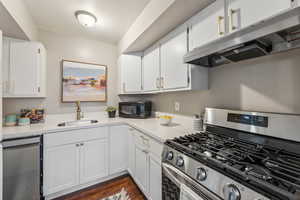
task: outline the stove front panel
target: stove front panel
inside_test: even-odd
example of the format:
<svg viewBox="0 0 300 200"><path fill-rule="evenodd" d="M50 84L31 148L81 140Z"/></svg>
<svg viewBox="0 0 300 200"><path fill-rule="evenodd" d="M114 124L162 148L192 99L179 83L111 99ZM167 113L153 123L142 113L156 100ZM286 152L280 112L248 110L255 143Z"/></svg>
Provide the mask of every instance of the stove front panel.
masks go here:
<svg viewBox="0 0 300 200"><path fill-rule="evenodd" d="M222 199L228 199L228 193L225 191L230 191L234 190L239 194L242 200L251 200L255 199L264 200L270 200L270 199L245 186L215 170L195 160L184 154L177 151L170 147L166 146L165 145L163 153L163 162L167 163L173 166L191 178L201 186L206 188L214 194L218 195ZM183 166L178 166L178 158L183 159ZM168 155L171 151L173 155L172 160L168 159Z"/></svg>

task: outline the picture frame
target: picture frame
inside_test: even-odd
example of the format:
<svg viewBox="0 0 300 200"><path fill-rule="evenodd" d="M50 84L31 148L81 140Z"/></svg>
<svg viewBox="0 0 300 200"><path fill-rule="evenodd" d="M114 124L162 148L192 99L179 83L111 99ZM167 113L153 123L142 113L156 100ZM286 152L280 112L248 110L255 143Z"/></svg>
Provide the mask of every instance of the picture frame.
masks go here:
<svg viewBox="0 0 300 200"><path fill-rule="evenodd" d="M62 68L61 99L63 103L78 102L76 101L87 102L107 102L107 67L106 65L91 63L82 62L70 60L62 60Z"/></svg>

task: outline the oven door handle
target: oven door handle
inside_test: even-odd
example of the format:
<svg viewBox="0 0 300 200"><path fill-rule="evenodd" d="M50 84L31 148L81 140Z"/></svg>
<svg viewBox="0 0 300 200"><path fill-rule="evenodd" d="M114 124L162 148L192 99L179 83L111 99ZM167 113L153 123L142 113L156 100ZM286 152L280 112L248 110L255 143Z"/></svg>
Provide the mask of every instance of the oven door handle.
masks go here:
<svg viewBox="0 0 300 200"><path fill-rule="evenodd" d="M170 165L165 163L162 163L162 167L163 169L164 175L170 179L176 186L180 188L182 183L182 182L173 175L171 171L172 171L177 174L182 175L181 172L182 174L182 172Z"/></svg>
<svg viewBox="0 0 300 200"><path fill-rule="evenodd" d="M162 170L165 176L169 178L177 187L181 188L182 185L186 185L187 184L180 180L175 176L181 177L179 178L182 179L194 186L192 187L203 194L200 196L205 196L205 199L214 200L221 200L221 198L217 196L200 184L188 176L178 169L169 164L165 163L162 163ZM176 176L175 175L173 174L176 174Z"/></svg>

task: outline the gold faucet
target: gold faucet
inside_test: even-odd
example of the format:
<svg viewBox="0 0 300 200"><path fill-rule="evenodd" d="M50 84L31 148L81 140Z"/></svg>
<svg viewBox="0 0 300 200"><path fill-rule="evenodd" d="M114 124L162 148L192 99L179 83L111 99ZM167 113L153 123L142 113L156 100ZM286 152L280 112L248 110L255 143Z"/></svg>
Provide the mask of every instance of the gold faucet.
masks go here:
<svg viewBox="0 0 300 200"><path fill-rule="evenodd" d="M77 120L81 120L83 117L83 113L81 111L80 101L76 101L76 108L77 106L76 114L76 118Z"/></svg>

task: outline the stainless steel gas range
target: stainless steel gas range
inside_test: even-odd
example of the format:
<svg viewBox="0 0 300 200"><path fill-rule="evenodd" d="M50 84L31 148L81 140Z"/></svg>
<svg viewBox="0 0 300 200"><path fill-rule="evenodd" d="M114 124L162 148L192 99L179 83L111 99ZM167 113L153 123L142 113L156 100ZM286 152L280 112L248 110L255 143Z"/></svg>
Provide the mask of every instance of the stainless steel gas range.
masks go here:
<svg viewBox="0 0 300 200"><path fill-rule="evenodd" d="M163 200L278 200L300 200L300 115L286 115L267 113L235 111L229 110L207 108L205 116L205 132L197 134L192 134L166 141L163 153L162 173L163 181L162 179Z"/></svg>

